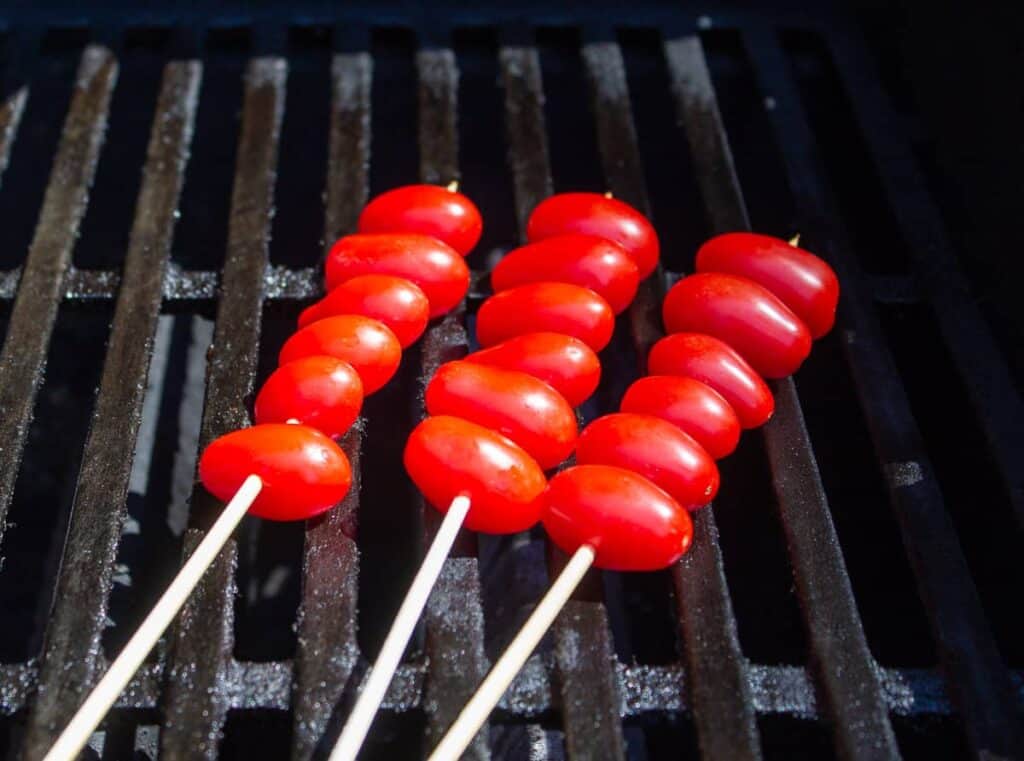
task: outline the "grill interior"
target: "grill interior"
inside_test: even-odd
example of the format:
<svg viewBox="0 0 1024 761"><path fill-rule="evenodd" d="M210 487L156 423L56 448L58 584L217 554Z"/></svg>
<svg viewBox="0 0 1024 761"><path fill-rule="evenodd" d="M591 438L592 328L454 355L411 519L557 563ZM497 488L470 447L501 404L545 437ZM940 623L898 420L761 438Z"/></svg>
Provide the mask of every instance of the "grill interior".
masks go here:
<svg viewBox="0 0 1024 761"><path fill-rule="evenodd" d="M1024 419L1009 341L971 296L905 106L846 17L726 12L704 15L637 8L628 21L601 14L453 12L444 22L396 11L276 20L242 15L205 24L145 16L115 25L8 19L2 39L4 100L0 105L0 326L5 340L0 365L0 746L11 757L40 758L81 700L80 689L124 643L220 507L194 485L195 452L215 436L248 423L249 403L301 309L319 295L323 245L351 230L367 197L404 182L459 180L486 217L469 300L406 354L398 378L366 403L362 423L344 441L360 484L336 511L306 525L246 521L185 609L172 639L161 644L92 740L96 758L316 757L328 749L436 523L401 471L403 438L422 414L421 388L438 364L472 350L473 312L487 292L486 270L519 240L529 209L554 190L606 190L650 213L663 241L665 272L645 284L602 357L605 379L584 420L612 410L660 333L659 298L710 234L747 227L787 237L796 231L837 269L845 290L838 323L794 380L776 383L777 417L722 464L723 488L714 509L697 513L694 550L670 573L591 574L466 756L475 759L945 757L1019 754L1024 631L1017 614L1024 575L1015 552L1024 513ZM538 532L508 538L463 536L445 570L368 743L365 758L418 758L435 743L565 559Z"/></svg>

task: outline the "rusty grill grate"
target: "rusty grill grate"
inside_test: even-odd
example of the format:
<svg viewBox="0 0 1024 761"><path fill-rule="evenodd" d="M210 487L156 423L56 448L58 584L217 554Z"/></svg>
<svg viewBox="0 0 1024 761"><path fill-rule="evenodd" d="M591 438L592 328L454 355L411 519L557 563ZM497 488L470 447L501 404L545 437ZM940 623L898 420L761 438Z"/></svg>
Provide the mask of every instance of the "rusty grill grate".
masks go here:
<svg viewBox="0 0 1024 761"><path fill-rule="evenodd" d="M403 17L284 27L245 17L217 27L150 25L97 32L49 25L7 26L0 126L0 208L12 225L0 279L4 342L0 365L0 598L11 630L0 646L0 742L13 755L39 759L81 699L79 685L94 679L219 506L191 484L195 451L215 436L248 423L247 402L302 305L320 294L312 220L328 242L350 230L369 194L402 182L462 180L490 223L467 306L431 329L344 444L361 483L338 509L302 528L246 524L184 610L174 636L138 674L92 745L102 757L215 758L254 750L313 758L334 735L435 519L397 475L402 439L421 412L420 389L439 363L467 352L488 263L516 243L531 207L558 188L606 189L651 214L668 242L664 277L646 282L604 357L606 378L584 418L613 407L659 333L659 297L706 234L752 226L781 235L796 229L837 268L846 289L837 328L797 379L776 383L777 418L724 465L721 503L697 515L694 550L668 574L591 576L468 753L471 758L880 757L1018 753L1024 660L1013 585L1024 579L1009 543L1024 518L1024 412L1007 362L970 293L928 185L866 48L847 20L728 15L659 14L623 27L596 17L577 28L556 17L524 27L517 18L468 18L443 29ZM478 682L559 558L537 535L506 540L463 538L446 567L369 746L367 757L413 757L439 737ZM916 365L933 357L961 393L955 403L971 424L991 482L975 504L944 470L949 449L933 442L932 398ZM861 226L874 207L852 205L842 183L868 171L895 242L866 253ZM849 111L852 145L830 118L826 89ZM985 509L986 535L964 518ZM189 495L188 531L180 508Z"/></svg>

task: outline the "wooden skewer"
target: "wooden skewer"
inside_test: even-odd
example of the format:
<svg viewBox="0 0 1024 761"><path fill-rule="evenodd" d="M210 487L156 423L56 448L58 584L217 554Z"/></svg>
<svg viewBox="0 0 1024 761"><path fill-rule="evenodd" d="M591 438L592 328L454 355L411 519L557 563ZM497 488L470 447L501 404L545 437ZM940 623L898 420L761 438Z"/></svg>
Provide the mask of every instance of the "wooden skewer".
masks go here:
<svg viewBox="0 0 1024 761"><path fill-rule="evenodd" d="M428 761L457 761L474 737L568 600L595 559L595 549L589 545L583 545L578 549L505 651L429 757Z"/></svg>
<svg viewBox="0 0 1024 761"><path fill-rule="evenodd" d="M45 757L43 761L70 761L76 758L97 726L109 710L160 637L167 628L259 494L263 485L258 475L250 475L243 483L155 606L123 649L72 719Z"/></svg>
<svg viewBox="0 0 1024 761"><path fill-rule="evenodd" d="M401 605L376 661L370 671L356 703L330 756L328 761L351 761L356 758L410 638L470 507L470 498L461 494L453 500Z"/></svg>

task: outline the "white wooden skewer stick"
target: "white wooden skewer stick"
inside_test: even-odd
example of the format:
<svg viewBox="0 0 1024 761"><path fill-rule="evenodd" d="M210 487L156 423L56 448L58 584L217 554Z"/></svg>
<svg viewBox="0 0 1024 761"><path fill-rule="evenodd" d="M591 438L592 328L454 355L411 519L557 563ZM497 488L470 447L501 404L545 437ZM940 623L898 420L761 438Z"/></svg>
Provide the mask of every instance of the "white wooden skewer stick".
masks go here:
<svg viewBox="0 0 1024 761"><path fill-rule="evenodd" d="M457 761L465 750L553 622L594 561L596 551L589 545L583 545L576 552L515 637L429 757L427 761Z"/></svg>
<svg viewBox="0 0 1024 761"><path fill-rule="evenodd" d="M353 761L357 756L403 653L471 505L470 498L461 494L453 500L425 557L401 605L382 647L343 730L330 756L328 761Z"/></svg>
<svg viewBox="0 0 1024 761"><path fill-rule="evenodd" d="M262 482L257 475L249 475L160 599L96 686L45 757L43 761L73 761L86 744L94 730L109 710L153 647L174 618L262 489Z"/></svg>

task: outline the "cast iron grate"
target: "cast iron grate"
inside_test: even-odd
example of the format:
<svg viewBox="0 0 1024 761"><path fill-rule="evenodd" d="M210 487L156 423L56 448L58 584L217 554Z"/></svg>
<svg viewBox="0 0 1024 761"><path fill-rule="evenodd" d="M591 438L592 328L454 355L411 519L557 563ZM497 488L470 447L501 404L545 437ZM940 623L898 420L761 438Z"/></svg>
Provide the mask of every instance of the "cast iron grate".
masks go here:
<svg viewBox="0 0 1024 761"><path fill-rule="evenodd" d="M623 27L593 11L579 24L553 12L524 27L518 14L452 14L450 27L406 17L309 19L291 29L242 15L210 26L154 16L126 29L61 26L43 15L7 21L0 127L0 210L12 219L0 288L5 338L0 364L1 593L8 630L0 645L0 744L12 755L39 759L111 652L115 652L218 507L191 483L195 451L211 438L248 422L247 402L303 304L319 295L313 223L328 242L351 229L368 195L401 182L461 179L490 222L466 308L435 326L344 443L362 483L336 511L304 528L245 524L184 611L173 642L163 643L93 740L100 757L214 758L253 752L314 758L329 743L435 521L398 474L403 435L422 413L420 389L438 363L467 352L489 262L516 243L530 208L555 189L605 189L649 212L665 236L667 272L645 284L605 356L606 378L585 419L612 408L659 332L659 297L706 234L751 226L781 235L797 229L836 267L846 288L838 328L796 380L777 383L777 418L726 464L721 502L698 515L695 548L670 574L591 576L469 752L471 758L880 757L1018 753L1023 657L1013 589L1023 577L1011 549L1021 524L1024 417L1012 377L962 279L939 215L863 45L843 19L639 13ZM536 535L500 540L465 537L448 565L388 699L366 757L415 757L446 728L506 638L562 559ZM962 486L936 469L949 452L930 435L930 401L905 324L930 335L938 367L950 373L990 475L981 530L966 521ZM897 237L891 254L864 253L857 209L836 186L858 161L866 167ZM815 97L834 88L858 142L838 157L834 123Z"/></svg>

